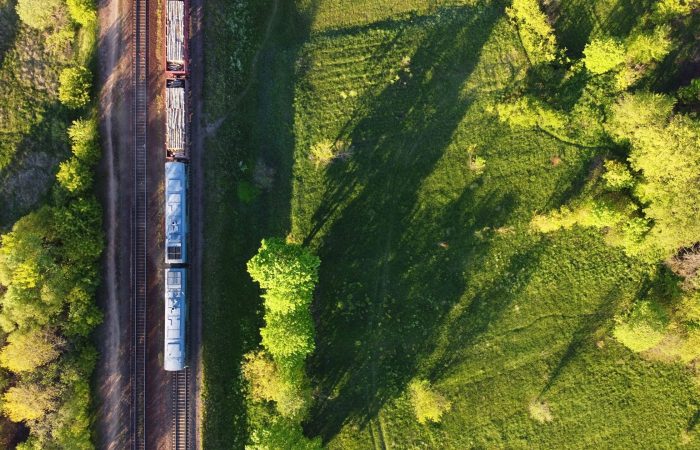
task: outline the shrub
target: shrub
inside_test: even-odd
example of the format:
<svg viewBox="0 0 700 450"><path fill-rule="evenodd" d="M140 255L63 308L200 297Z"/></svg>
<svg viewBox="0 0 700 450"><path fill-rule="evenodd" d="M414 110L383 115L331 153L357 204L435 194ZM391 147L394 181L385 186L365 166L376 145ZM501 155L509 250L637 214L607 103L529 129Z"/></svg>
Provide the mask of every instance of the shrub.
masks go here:
<svg viewBox="0 0 700 450"><path fill-rule="evenodd" d="M586 45L584 52L584 63L587 69L594 74L602 74L610 71L620 66L625 60L625 48L618 40L611 38L606 38L602 39L595 39Z"/></svg>
<svg viewBox="0 0 700 450"><path fill-rule="evenodd" d="M555 61L558 57L558 52L553 27L548 23L546 15L541 11L538 0L513 0L512 5L505 10L511 21L517 27L521 41L530 60L534 64L545 63Z"/></svg>
<svg viewBox="0 0 700 450"><path fill-rule="evenodd" d="M94 0L66 0L66 1L70 15L74 21L83 26L90 26L96 24L97 14Z"/></svg>
<svg viewBox="0 0 700 450"><path fill-rule="evenodd" d="M420 424L424 424L428 422L440 422L442 417L452 406L451 402L439 393L435 391L427 380L414 380L409 383L408 390L410 401L413 407L416 418Z"/></svg>
<svg viewBox="0 0 700 450"><path fill-rule="evenodd" d="M68 134L71 141L71 148L72 152L77 158L86 163L92 165L97 163L100 157L100 149L98 135L98 126L96 118L78 119L74 121L68 129Z"/></svg>
<svg viewBox="0 0 700 450"><path fill-rule="evenodd" d="M700 78L696 78L691 81L689 85L679 88L677 94L678 98L684 103L689 104L694 103L700 101Z"/></svg>
<svg viewBox="0 0 700 450"><path fill-rule="evenodd" d="M648 350L659 344L663 340L669 322L669 318L667 314L659 304L654 301L648 300L636 302L631 311L627 317L617 318L617 324L614 329L613 334L617 340L631 350L636 352L640 352Z"/></svg>
<svg viewBox="0 0 700 450"><path fill-rule="evenodd" d="M71 158L68 160L60 163L58 172L56 178L59 185L72 194L77 194L87 191L92 185L92 171L90 167L85 164L80 160L76 158Z"/></svg>
<svg viewBox="0 0 700 450"><path fill-rule="evenodd" d="M671 30L668 25L656 26L651 33L637 33L631 38L627 47L627 58L630 64L647 64L661 61L670 51L672 47L671 34Z"/></svg>
<svg viewBox="0 0 700 450"><path fill-rule="evenodd" d="M92 74L90 70L85 67L78 66L63 69L59 77L59 98L61 102L70 108L79 108L85 106L90 101L90 91L92 83Z"/></svg>
<svg viewBox="0 0 700 450"><path fill-rule="evenodd" d="M543 401L538 401L534 400L529 404L528 409L531 418L536 421L540 423L545 423L552 422L553 416L550 409L548 404Z"/></svg>
<svg viewBox="0 0 700 450"><path fill-rule="evenodd" d="M33 28L40 29L44 29L56 24L58 19L61 15L64 5L62 0L18 0L16 7L17 13L20 19L27 25Z"/></svg>
<svg viewBox="0 0 700 450"><path fill-rule="evenodd" d="M605 172L602 177L607 188L614 191L633 187L634 183L634 178L626 164L612 160L608 160L604 162Z"/></svg>
<svg viewBox="0 0 700 450"><path fill-rule="evenodd" d="M264 351L258 351L245 354L242 372L250 387L250 394L253 400L258 402L269 401L275 402L277 410L283 417L292 418L303 416L311 402L311 396L303 369L299 367L289 370L280 370L268 354Z"/></svg>

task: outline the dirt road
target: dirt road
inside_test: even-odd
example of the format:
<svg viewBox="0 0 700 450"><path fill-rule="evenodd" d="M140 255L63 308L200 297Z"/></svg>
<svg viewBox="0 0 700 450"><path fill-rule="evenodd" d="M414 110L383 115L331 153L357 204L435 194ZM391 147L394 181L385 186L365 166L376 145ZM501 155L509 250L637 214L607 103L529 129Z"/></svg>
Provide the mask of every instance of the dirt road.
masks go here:
<svg viewBox="0 0 700 450"><path fill-rule="evenodd" d="M132 131L131 108L132 71L131 48L131 2L127 0L102 0L98 3L100 28L98 50L98 82L102 88L100 92L100 125L103 144L103 156L98 175L98 190L104 209L104 218L107 242L103 263L103 282L98 301L104 313L104 322L96 332L96 342L101 355L95 375L97 438L97 447L101 449L123 449L129 446L130 402L129 369L130 319L129 287L130 271L129 252L117 251L123 248L129 248L130 236L129 206L131 202L131 183L120 183L120 174L131 173L131 141Z"/></svg>

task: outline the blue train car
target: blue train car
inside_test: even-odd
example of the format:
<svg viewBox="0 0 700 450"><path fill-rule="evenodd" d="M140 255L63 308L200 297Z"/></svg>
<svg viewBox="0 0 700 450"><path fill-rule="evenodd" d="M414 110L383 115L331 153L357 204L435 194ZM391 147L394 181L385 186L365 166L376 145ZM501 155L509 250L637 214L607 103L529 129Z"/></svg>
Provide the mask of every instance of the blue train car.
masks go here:
<svg viewBox="0 0 700 450"><path fill-rule="evenodd" d="M165 371L178 371L186 368L186 341L187 285L187 269L183 268L170 268L165 270L165 318L164 341L164 358L163 363Z"/></svg>
<svg viewBox="0 0 700 450"><path fill-rule="evenodd" d="M187 240L188 228L187 205L187 168L186 164L179 162L165 162L165 264L183 264L187 263Z"/></svg>

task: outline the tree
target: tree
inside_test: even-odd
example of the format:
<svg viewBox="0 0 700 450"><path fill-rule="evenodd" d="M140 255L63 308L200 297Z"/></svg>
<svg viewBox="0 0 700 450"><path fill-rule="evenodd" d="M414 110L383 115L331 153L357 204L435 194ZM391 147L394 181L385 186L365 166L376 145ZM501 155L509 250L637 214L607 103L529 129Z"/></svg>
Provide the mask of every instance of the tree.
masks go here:
<svg viewBox="0 0 700 450"><path fill-rule="evenodd" d="M584 49L584 63L587 70L594 74L602 74L610 71L620 66L625 60L625 48L618 40L611 38L593 39Z"/></svg>
<svg viewBox="0 0 700 450"><path fill-rule="evenodd" d="M62 15L64 6L62 0L17 0L16 10L19 17L24 23L33 28L40 29L45 29L59 22Z"/></svg>
<svg viewBox="0 0 700 450"><path fill-rule="evenodd" d="M88 119L78 119L74 121L68 129L68 135L71 141L71 151L78 159L89 165L94 165L99 161L100 153L98 127L96 119L92 118Z"/></svg>
<svg viewBox="0 0 700 450"><path fill-rule="evenodd" d="M626 165L618 161L612 160L606 160L604 164L605 172L603 175L603 179L605 183L606 188L613 191L630 188L633 187L635 182L634 177Z"/></svg>
<svg viewBox="0 0 700 450"><path fill-rule="evenodd" d="M651 32L638 32L632 35L627 46L627 58L631 64L648 64L661 61L669 53L672 48L671 33L671 28L667 25L656 26Z"/></svg>
<svg viewBox="0 0 700 450"><path fill-rule="evenodd" d="M541 11L538 0L513 0L512 5L505 10L512 23L517 27L522 44L530 60L534 64L547 63L555 61L558 57L558 52L553 27L548 23L546 15Z"/></svg>
<svg viewBox="0 0 700 450"><path fill-rule="evenodd" d="M442 395L434 390L427 380L414 380L409 383L408 390L410 401L412 405L417 419L419 423L424 424L428 422L440 422L442 417L452 406L451 402Z"/></svg>
<svg viewBox="0 0 700 450"><path fill-rule="evenodd" d="M70 108L79 108L84 106L90 101L90 91L92 83L92 73L88 68L81 66L64 68L59 77L59 100L64 104Z"/></svg>
<svg viewBox="0 0 700 450"><path fill-rule="evenodd" d="M96 24L97 14L94 0L66 0L69 12L73 20L79 24L85 26L92 26Z"/></svg>
<svg viewBox="0 0 700 450"><path fill-rule="evenodd" d="M74 157L60 163L56 179L59 185L72 194L79 194L84 192L91 188L93 181L91 168L79 159Z"/></svg>
<svg viewBox="0 0 700 450"><path fill-rule="evenodd" d="M637 352L645 351L654 347L661 342L665 335L669 321L668 315L659 304L654 301L648 300L643 300L635 303L627 316L617 318L617 324L614 329L613 334L616 339L631 350Z"/></svg>
<svg viewBox="0 0 700 450"><path fill-rule="evenodd" d="M283 418L275 417L270 420L259 429L255 430L251 433L251 444L246 446L246 449L257 450L289 449L300 450L322 450L323 448L320 436L311 440L304 435L300 424L295 421Z"/></svg>
<svg viewBox="0 0 700 450"><path fill-rule="evenodd" d="M14 372L30 372L56 359L60 354L59 349L61 342L54 333L39 328L35 328L27 331L17 330L9 334L8 343L0 352L0 365Z"/></svg>
<svg viewBox="0 0 700 450"><path fill-rule="evenodd" d="M269 313L265 315L266 324L260 331L263 347L267 349L275 360L283 364L288 363L293 364L297 361L304 360L307 355L313 352L315 347L314 338L314 327L310 312L303 307L294 312L287 314Z"/></svg>
<svg viewBox="0 0 700 450"><path fill-rule="evenodd" d="M42 417L48 412L55 409L55 399L56 393L55 389L43 386L33 383L20 382L15 386L10 388L3 396L2 408L5 414L14 422L18 422L38 419Z"/></svg>
<svg viewBox="0 0 700 450"><path fill-rule="evenodd" d="M266 308L275 313L285 313L310 302L312 293L318 280L318 268L321 261L300 245L285 243L282 239L274 238L262 241L259 252L247 263L248 271L252 278L259 283L261 288L266 289L265 302Z"/></svg>
<svg viewBox="0 0 700 450"><path fill-rule="evenodd" d="M265 351L255 351L245 355L242 370L243 375L250 387L250 394L253 400L259 402L270 401L275 402L278 411L283 417L293 418L301 416L307 410L311 400L310 390L305 382L305 377L302 366L291 370L280 370L277 365Z"/></svg>

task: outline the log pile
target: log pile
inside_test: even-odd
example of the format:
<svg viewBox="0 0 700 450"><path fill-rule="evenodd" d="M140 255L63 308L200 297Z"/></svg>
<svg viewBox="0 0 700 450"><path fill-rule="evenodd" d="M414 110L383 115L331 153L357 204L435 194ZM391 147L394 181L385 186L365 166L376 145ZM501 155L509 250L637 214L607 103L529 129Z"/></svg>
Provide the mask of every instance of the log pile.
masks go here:
<svg viewBox="0 0 700 450"><path fill-rule="evenodd" d="M178 0L167 0L166 36L166 60L171 70L183 68L184 63L185 54L184 45L184 1Z"/></svg>
<svg viewBox="0 0 700 450"><path fill-rule="evenodd" d="M166 145L168 150L176 154L181 154L185 152L186 138L186 122L185 87L182 85L178 87L166 87L166 125L167 129L166 140Z"/></svg>

